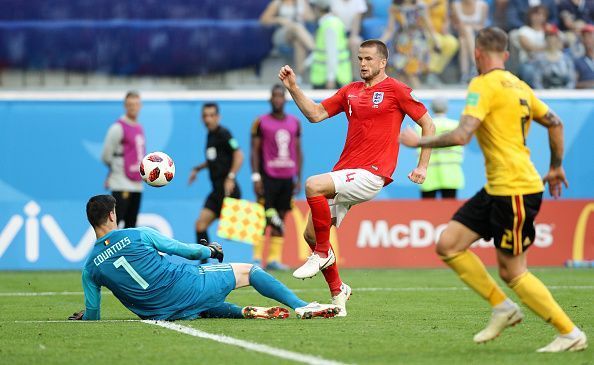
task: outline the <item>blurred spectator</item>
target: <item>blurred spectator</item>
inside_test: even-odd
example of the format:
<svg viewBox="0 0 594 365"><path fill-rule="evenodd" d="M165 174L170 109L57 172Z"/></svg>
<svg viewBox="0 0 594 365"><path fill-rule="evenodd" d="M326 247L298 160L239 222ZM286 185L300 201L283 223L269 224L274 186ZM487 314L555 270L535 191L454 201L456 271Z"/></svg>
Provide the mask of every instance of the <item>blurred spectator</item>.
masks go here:
<svg viewBox="0 0 594 365"><path fill-rule="evenodd" d="M516 39L519 52L520 70L519 69L520 78L529 84L530 86L534 87L534 61L537 54L545 50L546 46L545 35L545 29L547 14L547 9L543 6L539 5L529 9L527 15L527 24L523 26L517 31L513 31L510 35L510 39ZM512 40L511 44L515 44L516 42Z"/></svg>
<svg viewBox="0 0 594 365"><path fill-rule="evenodd" d="M457 52L459 47L459 43L456 37L451 34L449 25L448 0L424 0L428 10L428 16L433 29L436 43L431 45L429 72L427 79L427 85L438 86L441 82L437 75L442 74L445 68Z"/></svg>
<svg viewBox="0 0 594 365"><path fill-rule="evenodd" d="M564 31L573 31L576 35L580 33L582 28L586 25L594 23L594 1L590 0L560 0L558 8L561 21L560 20L559 28Z"/></svg>
<svg viewBox="0 0 594 365"><path fill-rule="evenodd" d="M527 12L532 7L540 5L546 7L548 14L547 23L558 25L559 24L557 6L555 0L509 0L506 11L507 25L506 31L507 30L517 29L524 25L527 19Z"/></svg>
<svg viewBox="0 0 594 365"><path fill-rule="evenodd" d="M310 81L313 87L317 89L333 89L341 87L352 82L352 71L351 60L347 35L342 20L331 11L331 0L314 0L312 4L319 19L315 37L316 48L313 53L313 61L310 71Z"/></svg>
<svg viewBox="0 0 594 365"><path fill-rule="evenodd" d="M344 24L348 39L349 48L351 55L351 62L353 79L359 79L358 54L358 49L363 40L360 35L361 29L361 22L364 15L368 10L367 4L365 0L331 0L331 9L332 13L339 17Z"/></svg>
<svg viewBox="0 0 594 365"><path fill-rule="evenodd" d="M545 50L536 57L534 63L534 87L538 89L563 88L575 88L575 70L573 61L570 56L563 52L563 43L561 39L561 35L559 29L554 24L548 24L545 29L545 36L546 46Z"/></svg>
<svg viewBox="0 0 594 365"><path fill-rule="evenodd" d="M488 16L488 6L486 2L482 0L462 0L452 3L453 10L452 13L455 28L457 29L458 35L460 41L459 62L462 83L467 83L476 72L474 64L474 43L476 32L484 27Z"/></svg>
<svg viewBox="0 0 594 365"><path fill-rule="evenodd" d="M453 146L444 148L433 149L425 181L420 185L421 195L422 199L435 199L438 192L443 199L455 199L458 190L464 187L464 174L462 169L463 155L464 151L462 146ZM458 121L447 118L448 100L442 97L437 97L432 101L431 108L433 112L433 121L435 125L435 134L438 135L452 131L458 127Z"/></svg>
<svg viewBox="0 0 594 365"><path fill-rule="evenodd" d="M585 55L574 60L577 73L577 83L576 88L583 89L594 89L594 25L588 24L582 28L581 32L583 45L585 49Z"/></svg>
<svg viewBox="0 0 594 365"><path fill-rule="evenodd" d="M264 11L260 18L261 23L267 25L275 25L280 26L275 31L272 37L272 40L275 47L289 46L293 49L294 66L297 74L302 77L305 70L305 60L308 52L314 51L315 46L314 39L304 25L305 21L312 21L314 16L307 0L273 0Z"/></svg>
<svg viewBox="0 0 594 365"><path fill-rule="evenodd" d="M392 44L395 51L394 57L392 57L393 65L399 74L400 77L414 89L420 86L419 76L428 71L429 62L430 56L428 38L435 44L434 31L427 15L426 7L424 3L418 3L417 0L394 0L390 7L388 24L384 33L380 39L385 43L394 36ZM394 31L398 28L397 32Z"/></svg>
<svg viewBox="0 0 594 365"><path fill-rule="evenodd" d="M139 170L140 164L145 154L145 137L142 125L137 120L142 106L139 93L135 91L129 91L126 95L124 101L125 113L109 129L105 138L102 154L102 160L109 168L108 177L105 183L105 187L111 190L113 196L116 200L116 215L119 223L124 220L124 228L136 228L137 217L140 207L143 185Z"/></svg>
<svg viewBox="0 0 594 365"><path fill-rule="evenodd" d="M507 22L508 24L507 18L506 20L507 15L507 11L509 0L493 0L492 7L493 13L491 17L493 26L496 26L502 29L508 29Z"/></svg>

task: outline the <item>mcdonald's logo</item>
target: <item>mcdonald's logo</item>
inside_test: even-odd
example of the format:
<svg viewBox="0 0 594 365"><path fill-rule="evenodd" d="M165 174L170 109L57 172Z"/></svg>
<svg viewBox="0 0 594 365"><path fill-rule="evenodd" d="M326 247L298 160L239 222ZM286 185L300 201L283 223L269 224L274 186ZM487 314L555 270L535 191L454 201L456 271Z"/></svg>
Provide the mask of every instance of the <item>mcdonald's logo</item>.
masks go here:
<svg viewBox="0 0 594 365"><path fill-rule="evenodd" d="M303 237L303 233L306 227L309 214L309 209L304 213L298 208L296 204L293 204L291 215L295 225L295 230L297 245L297 254L300 260L306 260L311 253L311 249ZM332 227L330 233L330 240L338 262L340 260L340 255L338 235L335 227Z"/></svg>
<svg viewBox="0 0 594 365"><path fill-rule="evenodd" d="M594 203L587 203L583 209L577 221L573 239L573 243L572 258L575 261L581 261L584 259L585 241L586 236L587 224L591 214L594 213Z"/></svg>

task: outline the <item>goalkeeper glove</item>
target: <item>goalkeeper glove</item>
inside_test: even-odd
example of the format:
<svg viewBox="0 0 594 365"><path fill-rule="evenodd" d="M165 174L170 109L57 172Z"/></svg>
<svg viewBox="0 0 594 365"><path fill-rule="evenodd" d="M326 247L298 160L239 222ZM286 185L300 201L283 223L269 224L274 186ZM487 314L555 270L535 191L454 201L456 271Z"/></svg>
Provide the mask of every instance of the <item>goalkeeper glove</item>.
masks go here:
<svg viewBox="0 0 594 365"><path fill-rule="evenodd" d="M204 239L200 239L200 244L205 246L209 248L211 250L211 254L210 257L216 259L221 263L222 262L224 257L224 253L222 247L219 243L213 242L209 243Z"/></svg>
<svg viewBox="0 0 594 365"><path fill-rule="evenodd" d="M84 315L84 310L79 312L73 313L70 317L69 315L68 320L82 320Z"/></svg>

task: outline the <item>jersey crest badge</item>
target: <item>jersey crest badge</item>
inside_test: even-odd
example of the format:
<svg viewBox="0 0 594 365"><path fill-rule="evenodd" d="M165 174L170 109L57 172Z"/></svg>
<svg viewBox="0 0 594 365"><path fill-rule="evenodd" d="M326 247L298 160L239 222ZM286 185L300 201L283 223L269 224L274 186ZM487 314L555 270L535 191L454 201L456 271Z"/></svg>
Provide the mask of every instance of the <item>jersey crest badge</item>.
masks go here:
<svg viewBox="0 0 594 365"><path fill-rule="evenodd" d="M379 104L383 101L384 96L384 92L374 92L372 100L373 104L374 104L374 108L377 108Z"/></svg>
<svg viewBox="0 0 594 365"><path fill-rule="evenodd" d="M105 240L104 245L107 246L111 243L110 242L109 240Z"/></svg>

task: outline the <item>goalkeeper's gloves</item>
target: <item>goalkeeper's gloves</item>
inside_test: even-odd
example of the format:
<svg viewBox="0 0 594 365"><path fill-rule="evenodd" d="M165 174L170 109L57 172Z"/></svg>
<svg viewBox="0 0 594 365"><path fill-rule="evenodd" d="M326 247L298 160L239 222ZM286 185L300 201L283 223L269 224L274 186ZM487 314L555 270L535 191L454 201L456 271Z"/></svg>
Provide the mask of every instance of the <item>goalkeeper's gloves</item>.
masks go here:
<svg viewBox="0 0 594 365"><path fill-rule="evenodd" d="M70 317L69 315L68 320L82 320L84 315L84 310L79 312L73 313Z"/></svg>
<svg viewBox="0 0 594 365"><path fill-rule="evenodd" d="M224 257L224 253L222 247L219 243L213 242L209 243L204 239L200 239L200 244L205 246L209 248L211 252L211 253L210 257L216 259L221 263L222 263Z"/></svg>

